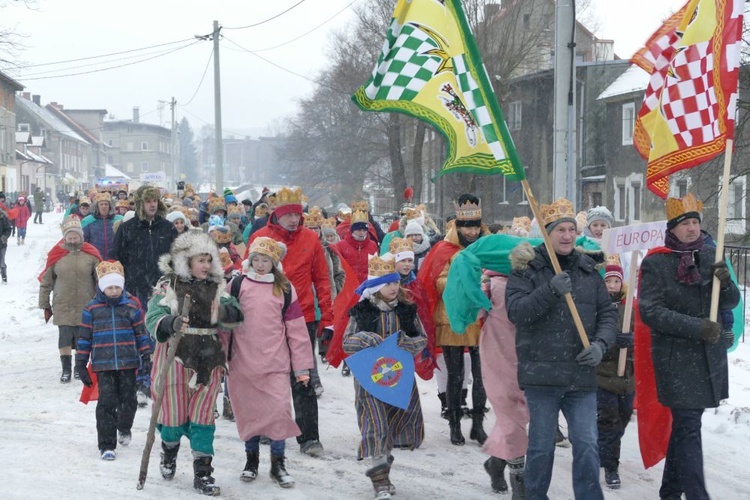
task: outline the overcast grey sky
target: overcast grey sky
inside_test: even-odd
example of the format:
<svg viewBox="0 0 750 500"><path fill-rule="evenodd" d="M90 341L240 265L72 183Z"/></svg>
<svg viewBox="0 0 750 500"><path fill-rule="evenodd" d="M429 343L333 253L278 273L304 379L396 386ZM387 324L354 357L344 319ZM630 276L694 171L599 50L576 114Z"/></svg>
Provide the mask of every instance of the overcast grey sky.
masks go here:
<svg viewBox="0 0 750 500"><path fill-rule="evenodd" d="M220 56L222 72L222 108L225 133L258 133L269 125L294 113L297 100L310 94L314 84L240 49L257 50L283 44L321 25L314 32L276 49L258 52L258 56L312 79L324 66L329 33L346 25L353 17L350 4L363 0L307 0L272 21L248 29L228 29L254 24L272 17L297 4L301 0L132 0L117 2L106 0L35 0L33 8L11 5L0 11L3 23L28 36L23 41L27 47L19 56L29 67L18 73L12 73L29 92L41 95L43 105L54 100L69 108L105 108L119 119L130 118L133 106L140 106L142 121L159 123L158 101L178 100L176 119L186 116L196 132L205 123L213 123L213 63L198 88L212 50L212 42L193 40L194 35L210 34L215 18L224 28ZM598 21L597 37L615 39L615 52L621 57L628 57L641 46L664 18L684 4L684 0L592 0L593 15ZM130 50L187 39L187 41L152 49L105 58L51 65L47 63ZM171 50L175 52L151 60L111 70L60 78L46 78L57 75L85 72L128 63L160 55ZM169 106L164 106L161 116L164 125L169 121Z"/></svg>

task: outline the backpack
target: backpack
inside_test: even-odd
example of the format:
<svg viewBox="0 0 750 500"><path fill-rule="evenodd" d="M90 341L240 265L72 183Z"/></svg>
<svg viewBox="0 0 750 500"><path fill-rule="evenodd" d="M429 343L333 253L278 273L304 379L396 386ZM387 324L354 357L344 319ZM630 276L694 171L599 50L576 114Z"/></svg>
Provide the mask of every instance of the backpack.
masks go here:
<svg viewBox="0 0 750 500"><path fill-rule="evenodd" d="M239 301L239 294L243 280L247 277L243 274L236 276L232 279L230 287L230 294ZM283 291L284 301L281 312L282 322L291 303L291 286L287 291ZM232 357L233 337L233 330L232 330L229 337L227 357L227 361L231 361Z"/></svg>

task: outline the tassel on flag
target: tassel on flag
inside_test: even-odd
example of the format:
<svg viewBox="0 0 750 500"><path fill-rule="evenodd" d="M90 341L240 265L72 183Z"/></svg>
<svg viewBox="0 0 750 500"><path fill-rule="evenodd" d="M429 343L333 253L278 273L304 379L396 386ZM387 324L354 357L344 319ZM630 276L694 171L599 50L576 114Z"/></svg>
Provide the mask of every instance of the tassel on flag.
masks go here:
<svg viewBox="0 0 750 500"><path fill-rule="evenodd" d="M744 2L740 0L689 0L686 5L664 23L647 42L646 46L634 55L631 61L651 74L651 79L635 124L634 144L639 153L648 160L647 185L650 190L665 200L669 192L669 175L681 170L688 169L710 160L725 151L727 139L733 139L738 90L738 82Z"/></svg>

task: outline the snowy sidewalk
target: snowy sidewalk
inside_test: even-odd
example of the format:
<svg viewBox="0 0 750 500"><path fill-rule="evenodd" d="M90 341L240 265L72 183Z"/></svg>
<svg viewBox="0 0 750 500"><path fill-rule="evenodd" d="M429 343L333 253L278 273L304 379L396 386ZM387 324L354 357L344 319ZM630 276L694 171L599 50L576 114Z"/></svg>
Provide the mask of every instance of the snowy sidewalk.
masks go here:
<svg viewBox="0 0 750 500"><path fill-rule="evenodd" d="M160 443L158 436L151 457L148 480L142 492L135 489L151 409L137 411L131 446L118 448L115 462L100 461L96 442L95 403L84 405L78 401L82 385L78 380L65 385L59 383L60 363L57 351L57 329L51 324L45 325L38 303L38 275L43 267L48 250L59 240L60 214L45 214L44 225L29 224L26 245L18 247L12 238L7 254L9 285L0 287L0 465L3 476L2 499L84 500L105 498L132 499L199 498L192 488L192 462L187 441L183 440L174 481L163 481L158 470ZM354 409L352 380L322 366L321 378L326 391L319 401L321 441L327 451L317 459L300 454L295 439L287 440L288 471L296 480L296 488L282 491L269 477L270 462L268 446L261 447L260 475L254 483L242 483L239 479L246 457L234 423L219 418L216 427L214 475L222 490L221 499L369 499L374 494L369 480L364 474L369 462L355 460L359 437ZM482 464L486 458L474 441L460 448L449 444L447 422L441 418L435 380L418 382L426 421L426 439L421 449L412 452L396 450L391 479L398 489L398 499L467 499L510 498L494 495ZM749 498L744 466L750 456L750 347L742 345L730 357L730 399L717 410L708 410L703 419L703 439L707 484L713 499ZM614 499L657 498L663 464L645 471L638 452L636 423L630 423L623 441L621 473L623 485L619 491L605 491L605 497ZM550 499L572 499L570 449L557 449ZM484 426L489 433L495 418L491 410ZM464 419L463 429L467 439L471 421Z"/></svg>

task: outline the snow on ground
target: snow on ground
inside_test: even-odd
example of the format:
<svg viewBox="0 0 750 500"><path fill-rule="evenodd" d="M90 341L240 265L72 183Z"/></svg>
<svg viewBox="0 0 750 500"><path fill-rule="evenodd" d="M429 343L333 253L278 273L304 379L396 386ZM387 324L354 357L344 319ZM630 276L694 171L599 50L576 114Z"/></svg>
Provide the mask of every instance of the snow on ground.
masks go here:
<svg viewBox="0 0 750 500"><path fill-rule="evenodd" d="M192 462L185 439L179 455L177 476L170 483L161 479L158 469L160 442L158 436L151 457L148 480L142 492L135 489L150 413L142 408L137 412L131 446L118 448L115 462L100 461L96 445L95 404L83 405L78 400L82 386L78 380L66 385L59 384L60 364L57 349L57 328L44 323L42 313L37 307L38 283L36 278L44 264L46 253L59 238L60 214L45 214L45 225L30 224L25 246L18 247L12 239L7 254L9 285L0 287L0 472L3 476L2 499L121 499L198 498L192 487ZM267 477L270 466L268 446L261 449L261 474L253 484L238 481L245 461L243 444L237 436L235 424L222 419L217 421L214 464L217 483L221 486L223 498L306 499L360 499L372 497L371 481L363 475L369 464L355 459L359 439L354 410L352 381L331 368L320 373L326 391L319 401L321 438L326 450L322 458L302 456L294 439L287 440L288 470L297 482L295 489L282 490ZM447 421L440 418L435 380L419 384L426 421L426 439L419 451L396 451L391 477L401 499L484 499L494 497L482 465L486 457L475 442L468 441L470 420L464 420L463 428L468 444L459 448L449 443ZM714 499L748 498L744 464L750 455L750 347L743 344L730 357L730 399L717 410L708 410L703 419L703 438L708 488ZM637 431L634 421L628 428L623 443L621 472L623 487L618 491L604 491L607 499L657 498L663 463L644 471L637 446ZM557 449L550 499L573 499L571 480L571 449ZM495 418L491 410L485 425L488 433Z"/></svg>

